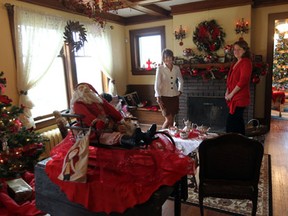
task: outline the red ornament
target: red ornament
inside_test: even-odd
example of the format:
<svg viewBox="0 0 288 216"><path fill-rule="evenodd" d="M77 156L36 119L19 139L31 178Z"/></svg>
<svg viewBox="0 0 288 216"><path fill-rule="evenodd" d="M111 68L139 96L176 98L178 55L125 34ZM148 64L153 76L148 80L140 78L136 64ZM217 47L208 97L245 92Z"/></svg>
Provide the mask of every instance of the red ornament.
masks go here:
<svg viewBox="0 0 288 216"><path fill-rule="evenodd" d="M178 44L181 46L183 46L184 43L182 41Z"/></svg>
<svg viewBox="0 0 288 216"><path fill-rule="evenodd" d="M14 132L16 132L20 130L22 126L22 122L18 119L15 119L14 122Z"/></svg>
<svg viewBox="0 0 288 216"><path fill-rule="evenodd" d="M198 70L197 69L193 69L192 71L192 75L195 76L198 74Z"/></svg>
<svg viewBox="0 0 288 216"><path fill-rule="evenodd" d="M259 76L254 76L252 80L252 81L254 84L258 84L260 81L260 80Z"/></svg>
<svg viewBox="0 0 288 216"><path fill-rule="evenodd" d="M263 76L267 74L267 71L265 69L261 71L261 75Z"/></svg>

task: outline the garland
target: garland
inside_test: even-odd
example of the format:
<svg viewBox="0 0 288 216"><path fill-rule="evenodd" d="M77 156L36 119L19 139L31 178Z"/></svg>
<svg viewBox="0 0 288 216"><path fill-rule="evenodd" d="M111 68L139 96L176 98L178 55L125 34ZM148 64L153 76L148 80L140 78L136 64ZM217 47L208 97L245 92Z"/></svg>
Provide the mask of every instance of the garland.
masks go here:
<svg viewBox="0 0 288 216"><path fill-rule="evenodd" d="M230 64L229 66L225 65L221 66L209 66L208 64L206 68L202 68L194 67L193 64L184 64L180 65L178 64L180 68L183 78L190 78L188 77L206 80L222 80L222 79L226 80L228 72L229 72ZM252 83L257 84L260 82L260 77L266 75L268 70L268 64L263 62L263 63L258 62L260 63L253 63L251 78Z"/></svg>
<svg viewBox="0 0 288 216"><path fill-rule="evenodd" d="M85 40L87 43L86 34L86 30L83 25L78 22L68 21L66 27L65 25L64 38L66 43L68 43L72 45L72 48L73 52L75 48L76 52L81 49L84 45ZM79 40L78 41L74 41L74 39L73 35L77 34L78 32L78 36Z"/></svg>
<svg viewBox="0 0 288 216"><path fill-rule="evenodd" d="M222 27L221 27L217 24L215 20L211 20L209 21L205 21L201 22L193 33L193 41L197 47L199 51L203 51L207 53L211 53L216 51L220 49L220 47L222 47L224 43L224 38L226 35L223 31Z"/></svg>

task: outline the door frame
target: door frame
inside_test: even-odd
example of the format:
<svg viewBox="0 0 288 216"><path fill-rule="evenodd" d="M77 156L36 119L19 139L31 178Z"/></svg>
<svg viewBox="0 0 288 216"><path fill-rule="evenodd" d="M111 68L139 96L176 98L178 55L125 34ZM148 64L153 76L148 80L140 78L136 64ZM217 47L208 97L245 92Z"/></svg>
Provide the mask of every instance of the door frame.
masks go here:
<svg viewBox="0 0 288 216"><path fill-rule="evenodd" d="M267 61L269 68L266 79L265 98L265 125L267 125L268 129L269 131L270 129L271 115L271 108L272 88L272 80L273 70L272 72L273 64L274 43L275 22L275 20L283 19L287 19L288 17L288 12L283 12L281 13L277 13L269 14L268 17L268 28L267 49Z"/></svg>

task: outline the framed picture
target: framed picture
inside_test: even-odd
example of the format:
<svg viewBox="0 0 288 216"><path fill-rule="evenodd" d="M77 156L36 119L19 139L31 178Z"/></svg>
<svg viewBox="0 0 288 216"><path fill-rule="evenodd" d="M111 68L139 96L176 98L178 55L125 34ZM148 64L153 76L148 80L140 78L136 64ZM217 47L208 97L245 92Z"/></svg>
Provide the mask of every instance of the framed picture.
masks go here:
<svg viewBox="0 0 288 216"><path fill-rule="evenodd" d="M254 61L257 62L262 62L262 55L255 55L254 57Z"/></svg>
<svg viewBox="0 0 288 216"><path fill-rule="evenodd" d="M123 96L127 105L130 106L136 106L141 103L141 102L137 93L138 92L134 92L127 94Z"/></svg>

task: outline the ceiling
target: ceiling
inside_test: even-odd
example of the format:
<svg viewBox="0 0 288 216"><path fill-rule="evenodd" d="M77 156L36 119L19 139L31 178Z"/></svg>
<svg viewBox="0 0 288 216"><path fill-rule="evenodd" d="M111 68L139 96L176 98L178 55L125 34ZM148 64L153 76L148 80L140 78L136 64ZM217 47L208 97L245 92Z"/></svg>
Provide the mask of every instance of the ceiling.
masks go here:
<svg viewBox="0 0 288 216"><path fill-rule="evenodd" d="M111 11L110 13L104 15L104 18L110 21L125 25L130 25L167 19L171 19L174 15L194 12L210 10L231 7L233 7L250 4L254 7L258 7L275 5L280 4L287 3L287 0L121 0L124 4L124 8L119 9L115 12ZM71 0L17 0L29 3L51 8L68 12L76 13L77 14L82 14L78 11L72 10L65 8L62 2ZM84 1L91 1L89 0L81 0Z"/></svg>
<svg viewBox="0 0 288 216"><path fill-rule="evenodd" d="M206 0L133 0L124 1L124 4L126 4L129 6L126 8L120 9L116 12L111 12L119 16L127 18L130 17L144 15L161 16L165 16L170 15L171 11L171 6L179 5L196 2L205 1Z"/></svg>

